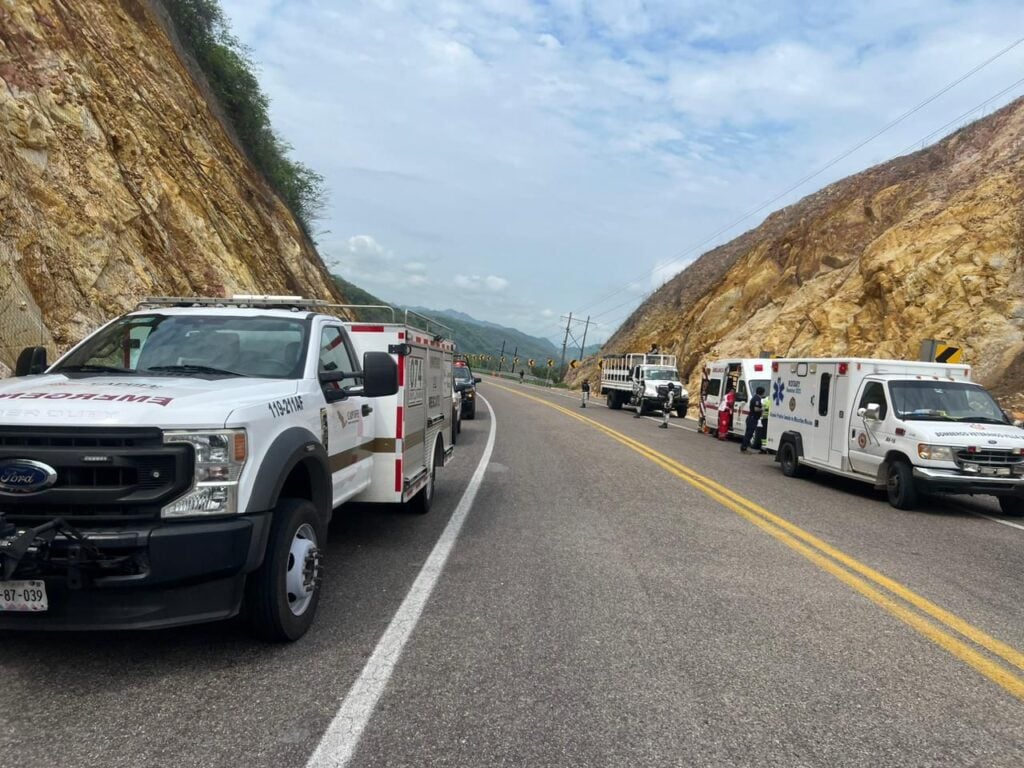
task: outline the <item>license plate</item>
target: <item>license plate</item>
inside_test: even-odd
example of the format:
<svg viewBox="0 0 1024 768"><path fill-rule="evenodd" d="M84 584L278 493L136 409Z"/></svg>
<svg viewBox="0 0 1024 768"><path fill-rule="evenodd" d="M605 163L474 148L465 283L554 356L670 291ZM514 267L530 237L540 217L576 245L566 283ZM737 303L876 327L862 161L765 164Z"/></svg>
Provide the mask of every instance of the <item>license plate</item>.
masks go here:
<svg viewBox="0 0 1024 768"><path fill-rule="evenodd" d="M48 603L45 582L38 580L24 580L22 581L0 581L0 611L17 612L43 612L48 610Z"/></svg>
<svg viewBox="0 0 1024 768"><path fill-rule="evenodd" d="M979 472L983 475L992 476L1010 476L1010 468L1003 468L981 467Z"/></svg>

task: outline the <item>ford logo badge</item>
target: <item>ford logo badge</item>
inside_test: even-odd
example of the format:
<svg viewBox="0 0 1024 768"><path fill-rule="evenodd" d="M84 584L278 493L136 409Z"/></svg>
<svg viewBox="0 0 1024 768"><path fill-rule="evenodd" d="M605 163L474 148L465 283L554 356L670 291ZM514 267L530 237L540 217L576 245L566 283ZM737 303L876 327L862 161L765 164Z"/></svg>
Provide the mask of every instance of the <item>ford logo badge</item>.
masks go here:
<svg viewBox="0 0 1024 768"><path fill-rule="evenodd" d="M46 463L25 459L0 460L0 494L28 494L40 492L54 485L57 479L57 471Z"/></svg>

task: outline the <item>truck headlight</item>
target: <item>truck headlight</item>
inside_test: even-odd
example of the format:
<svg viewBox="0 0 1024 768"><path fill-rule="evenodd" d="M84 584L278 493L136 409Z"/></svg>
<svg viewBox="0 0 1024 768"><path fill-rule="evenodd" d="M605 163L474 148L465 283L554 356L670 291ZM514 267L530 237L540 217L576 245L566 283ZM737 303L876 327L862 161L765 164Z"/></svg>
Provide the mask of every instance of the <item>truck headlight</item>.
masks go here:
<svg viewBox="0 0 1024 768"><path fill-rule="evenodd" d="M921 459L935 461L945 461L954 462L954 457L953 448L949 446L940 446L924 444L918 444L918 454Z"/></svg>
<svg viewBox="0 0 1024 768"><path fill-rule="evenodd" d="M212 430L208 431L170 431L164 433L164 444L187 443L193 447L195 460L193 485L184 495L179 497L163 508L161 514L162 518L176 518L209 515L235 514L238 510L237 485L247 457L247 439L245 430Z"/></svg>

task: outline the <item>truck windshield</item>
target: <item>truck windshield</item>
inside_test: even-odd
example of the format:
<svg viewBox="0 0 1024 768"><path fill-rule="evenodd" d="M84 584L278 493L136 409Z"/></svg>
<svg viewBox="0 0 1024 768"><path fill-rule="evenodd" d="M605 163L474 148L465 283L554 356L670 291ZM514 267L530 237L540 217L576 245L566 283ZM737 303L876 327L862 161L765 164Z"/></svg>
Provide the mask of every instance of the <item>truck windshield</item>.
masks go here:
<svg viewBox="0 0 1024 768"><path fill-rule="evenodd" d="M987 391L978 385L965 382L919 381L893 381L888 385L897 417L904 420L977 422L984 423L1007 423L1002 411Z"/></svg>
<svg viewBox="0 0 1024 768"><path fill-rule="evenodd" d="M672 370L658 369L648 369L645 373L646 380L665 381L674 381L678 380L678 374Z"/></svg>
<svg viewBox="0 0 1024 768"><path fill-rule="evenodd" d="M146 314L126 316L98 331L52 369L52 373L145 375L150 376L236 376L266 378L299 378L302 373L306 335L306 323L297 319L259 316L177 315Z"/></svg>

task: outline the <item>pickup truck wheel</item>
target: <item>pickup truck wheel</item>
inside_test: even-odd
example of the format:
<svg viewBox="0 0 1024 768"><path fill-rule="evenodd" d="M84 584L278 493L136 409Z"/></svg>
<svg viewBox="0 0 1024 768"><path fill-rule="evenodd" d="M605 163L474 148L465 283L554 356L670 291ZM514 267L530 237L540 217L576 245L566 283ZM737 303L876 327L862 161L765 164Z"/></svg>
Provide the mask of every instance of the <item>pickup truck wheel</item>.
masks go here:
<svg viewBox="0 0 1024 768"><path fill-rule="evenodd" d="M434 497L436 466L432 466L428 474L426 484L407 505L407 509L414 514L424 515L430 511Z"/></svg>
<svg viewBox="0 0 1024 768"><path fill-rule="evenodd" d="M999 500L1000 507L1003 514L1010 517L1024 517L1024 498L1016 496L1001 496Z"/></svg>
<svg viewBox="0 0 1024 768"><path fill-rule="evenodd" d="M889 503L897 509L906 510L914 509L918 503L918 491L914 481L912 467L904 460L895 460L889 464L886 477L886 490Z"/></svg>
<svg viewBox="0 0 1024 768"><path fill-rule="evenodd" d="M281 499L274 511L267 551L262 566L249 577L247 585L247 607L254 632L264 639L279 642L289 642L297 640L305 634L314 620L320 596L321 566L320 544L324 527L311 501L296 499Z"/></svg>

